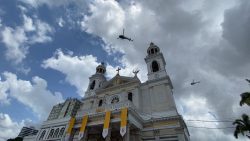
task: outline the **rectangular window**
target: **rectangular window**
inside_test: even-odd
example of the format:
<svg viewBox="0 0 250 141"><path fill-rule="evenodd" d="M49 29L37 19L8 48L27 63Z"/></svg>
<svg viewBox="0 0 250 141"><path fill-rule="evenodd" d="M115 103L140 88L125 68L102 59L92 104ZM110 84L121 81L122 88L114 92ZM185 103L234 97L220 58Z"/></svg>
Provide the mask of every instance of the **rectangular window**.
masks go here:
<svg viewBox="0 0 250 141"><path fill-rule="evenodd" d="M128 100L132 102L133 101L133 97L131 92L129 92L128 95Z"/></svg>

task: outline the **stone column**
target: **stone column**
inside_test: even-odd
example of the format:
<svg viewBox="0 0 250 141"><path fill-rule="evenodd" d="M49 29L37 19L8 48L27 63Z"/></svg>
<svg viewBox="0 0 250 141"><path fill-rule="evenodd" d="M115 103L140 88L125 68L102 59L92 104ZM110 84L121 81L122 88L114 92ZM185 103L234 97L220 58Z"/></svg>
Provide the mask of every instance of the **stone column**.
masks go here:
<svg viewBox="0 0 250 141"><path fill-rule="evenodd" d="M111 128L109 128L107 138L106 136L105 141L111 141Z"/></svg>
<svg viewBox="0 0 250 141"><path fill-rule="evenodd" d="M128 123L127 122L126 133L123 138L123 141L130 141L130 124Z"/></svg>

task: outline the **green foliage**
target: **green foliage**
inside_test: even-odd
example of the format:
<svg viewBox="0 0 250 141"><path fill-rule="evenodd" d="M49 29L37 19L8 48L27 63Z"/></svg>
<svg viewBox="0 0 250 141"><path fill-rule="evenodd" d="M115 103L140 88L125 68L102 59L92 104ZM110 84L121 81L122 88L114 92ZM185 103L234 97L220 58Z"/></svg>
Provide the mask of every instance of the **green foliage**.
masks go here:
<svg viewBox="0 0 250 141"><path fill-rule="evenodd" d="M246 105L250 106L250 92L244 92L246 93L242 93L241 96L240 106L245 105L243 104L248 104Z"/></svg>
<svg viewBox="0 0 250 141"><path fill-rule="evenodd" d="M244 114L242 116L242 119L236 119L233 123L233 125L236 125L236 128L234 132L234 136L237 138L238 138L238 134L239 134L241 133L244 137L246 131L248 134L245 135L250 139L250 121L248 115Z"/></svg>
<svg viewBox="0 0 250 141"><path fill-rule="evenodd" d="M233 123L233 125L237 125L236 126L234 133L235 138L238 138L238 135L241 134L244 136L246 133L246 135L250 140L250 123L249 116L245 114L244 113L241 117L241 119L236 119ZM245 92L241 94L241 97L240 106L243 106L245 104L249 106L250 106L250 92ZM250 84L250 81L249 82Z"/></svg>

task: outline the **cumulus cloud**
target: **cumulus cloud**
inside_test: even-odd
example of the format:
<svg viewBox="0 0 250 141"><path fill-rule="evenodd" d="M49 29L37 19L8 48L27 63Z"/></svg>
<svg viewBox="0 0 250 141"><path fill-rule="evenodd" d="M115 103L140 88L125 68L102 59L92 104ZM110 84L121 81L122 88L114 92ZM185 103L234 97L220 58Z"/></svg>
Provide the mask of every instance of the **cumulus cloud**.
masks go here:
<svg viewBox="0 0 250 141"><path fill-rule="evenodd" d="M98 65L96 57L91 56L93 55L81 56L73 56L65 54L60 50L58 50L53 57L50 58L44 61L42 65L43 68L51 68L61 72L66 75L66 81L77 88L78 92L78 94L83 96L86 89L83 89L87 87L88 83L88 77L92 75L95 71L96 66Z"/></svg>
<svg viewBox="0 0 250 141"><path fill-rule="evenodd" d="M60 27L63 27L65 23L65 22L61 16L58 20L57 18L57 22Z"/></svg>
<svg viewBox="0 0 250 141"><path fill-rule="evenodd" d="M2 21L0 17L0 29L2 25Z"/></svg>
<svg viewBox="0 0 250 141"><path fill-rule="evenodd" d="M53 0L18 0L20 1L31 6L35 8L38 8L39 6L46 5L52 8L53 7L65 6L73 3L77 3L79 6L84 7L86 6L86 3L90 0L59 0L61 1Z"/></svg>
<svg viewBox="0 0 250 141"><path fill-rule="evenodd" d="M2 32L2 41L5 45L7 49L6 54L5 53L6 58L10 60L14 60L16 62L14 63L19 63L24 59L26 54L27 54L27 47L23 46L19 46L28 40L23 29L22 28L18 28L14 29L10 27L5 27Z"/></svg>
<svg viewBox="0 0 250 141"><path fill-rule="evenodd" d="M0 98L1 96L0 102L3 103L7 100L8 102L12 98L16 99L18 101L28 107L41 119L45 119L48 115L48 114L54 104L58 103L63 101L63 99L61 93L57 92L53 93L51 91L47 90L47 82L43 79L37 76L33 77L31 81L24 80L18 79L16 75L12 73L8 72L4 72L2 75L5 80L1 80L0 83Z"/></svg>
<svg viewBox="0 0 250 141"><path fill-rule="evenodd" d="M211 51L211 55L215 58L210 60L213 62L216 60L221 60L221 61L214 63L214 67L216 67L219 71L224 73L229 76L247 77L249 77L249 72L245 71L250 69L249 59L248 58L250 51L249 44L250 44L249 40L249 36L250 32L249 27L250 21L249 23L250 15L249 17L250 2L248 1L242 0L244 1L241 1L235 6L231 8L226 10L224 16L224 20L221 24L222 28L223 28L222 33L222 37L223 39L218 46L219 49Z"/></svg>
<svg viewBox="0 0 250 141"><path fill-rule="evenodd" d="M0 131L1 129L0 136L0 141L5 141L10 138L15 138L18 134L23 126L25 125L25 121L24 120L19 123L18 122L14 122L10 117L9 115L4 113L0 113Z"/></svg>
<svg viewBox="0 0 250 141"><path fill-rule="evenodd" d="M65 81L74 86L77 88L77 91L80 96L84 96L84 94L88 86L89 79L88 78L95 73L96 69L96 68L100 63L101 62L97 62L97 58L91 55L81 56L74 56L71 54L66 54L61 51L62 50L57 50L57 51L54 56L43 61L42 67L48 69L46 68L50 68L58 71L64 74L65 76ZM105 66L107 67L107 71L106 75L109 79L115 76L116 72L116 70L118 66L112 66L108 64ZM132 71L137 67L135 66L129 66L131 67L126 67L122 70L120 74L123 75L128 75L132 76Z"/></svg>
<svg viewBox="0 0 250 141"><path fill-rule="evenodd" d="M250 43L249 37L250 29L250 15L248 14L246 14L250 12L250 2L246 0L242 0L244 1L241 1L239 5L238 5L233 8L226 10L224 15L225 19L223 23L222 22L223 30L223 37L233 45L237 50L237 51L241 51L244 53L248 54L250 51L249 45Z"/></svg>
<svg viewBox="0 0 250 141"><path fill-rule="evenodd" d="M17 64L21 63L23 59L25 59L29 49L30 45L37 43L43 43L52 41L52 39L50 36L53 32L53 28L51 27L46 23L36 18L34 19L25 15L21 15L23 16L23 25L14 27L14 28L7 26L3 26L2 30L0 30L1 34L1 41L4 43L7 50L5 55L7 59L12 61L16 64Z"/></svg>
<svg viewBox="0 0 250 141"><path fill-rule="evenodd" d="M120 7L116 1L107 1L107 2L100 0L96 0L93 5L91 3L89 7L92 14L91 16L85 16L83 22L82 21L82 26L88 33L95 34L100 33L100 37L109 36L113 36L116 34L117 34L118 29L122 29L123 27L124 19L125 14L121 7ZM99 26L99 24L102 24L102 26ZM105 28L102 27L107 27Z"/></svg>

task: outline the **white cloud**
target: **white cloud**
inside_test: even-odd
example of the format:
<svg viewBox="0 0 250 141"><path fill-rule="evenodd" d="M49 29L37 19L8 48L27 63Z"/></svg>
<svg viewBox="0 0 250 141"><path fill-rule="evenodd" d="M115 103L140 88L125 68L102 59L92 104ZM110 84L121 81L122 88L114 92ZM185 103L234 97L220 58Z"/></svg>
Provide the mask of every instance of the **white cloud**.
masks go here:
<svg viewBox="0 0 250 141"><path fill-rule="evenodd" d="M80 96L83 96L87 88L89 80L88 78L95 73L96 69L96 68L100 63L97 62L97 58L91 55L81 56L76 56L64 54L61 50L57 50L57 51L54 56L44 61L43 62L42 67L45 68L50 68L58 71L62 73L66 76L65 81L74 86L77 88L77 91ZM116 67L110 66L112 65L107 64L107 71L106 75L109 79L110 78L114 77L117 72L116 73L117 65ZM133 76L132 71L132 70L138 68L135 66L129 66L131 67L126 67L120 71L120 75L126 75ZM139 76L140 78L140 73Z"/></svg>
<svg viewBox="0 0 250 141"><path fill-rule="evenodd" d="M2 21L0 17L0 29L2 26Z"/></svg>
<svg viewBox="0 0 250 141"><path fill-rule="evenodd" d="M99 32L99 36L113 36L116 34L117 34L118 29L122 29L125 17L125 14L121 7L120 7L116 1L109 1L95 0L93 5L91 3L89 7L92 14L91 16L85 16L83 21L82 24L83 29L92 34L98 34ZM99 25L100 23L101 25L101 26Z"/></svg>
<svg viewBox="0 0 250 141"><path fill-rule="evenodd" d="M9 94L5 93L8 89L8 87L6 83L3 83L0 79L0 103L3 104L10 104L10 98L9 100L8 95Z"/></svg>
<svg viewBox="0 0 250 141"><path fill-rule="evenodd" d="M59 0L61 1L55 0L18 0L29 5L36 8L43 5L46 5L50 7L56 7L63 6L67 5L71 3L76 3L83 7L85 6L88 0Z"/></svg>
<svg viewBox="0 0 250 141"><path fill-rule="evenodd" d="M23 126L25 125L25 121L23 121L19 123L12 121L12 120L8 114L0 113L0 131L1 129L0 136L0 141L5 141L10 138L15 138L18 134Z"/></svg>
<svg viewBox="0 0 250 141"><path fill-rule="evenodd" d="M46 23L39 20L36 20L36 30L37 30L35 35L31 37L30 38L30 44L41 43L49 42L53 40L52 39L48 34L52 33L54 32L53 28Z"/></svg>
<svg viewBox="0 0 250 141"><path fill-rule="evenodd" d="M35 27L33 21L30 17L28 17L25 15L23 15L24 23L23 28L24 26L24 31L30 32L28 31L34 31L35 29Z"/></svg>
<svg viewBox="0 0 250 141"><path fill-rule="evenodd" d="M5 27L2 32L2 41L5 45L7 49L6 54L5 54L7 59L12 60L14 60L15 63L19 63L26 57L27 51L27 46L26 48L23 44L27 41L27 38L23 29L18 27L19 28L14 29L10 27Z"/></svg>
<svg viewBox="0 0 250 141"><path fill-rule="evenodd" d="M60 27L63 27L65 23L65 22L61 16L58 20L57 18L57 22Z"/></svg>
<svg viewBox="0 0 250 141"><path fill-rule="evenodd" d="M44 119L47 117L49 112L54 104L64 101L63 100L61 93L57 92L53 93L51 91L47 90L47 82L43 79L37 76L33 77L31 82L29 81L18 79L16 75L12 73L8 72L4 72L2 76L6 79L0 82L0 97L3 97L0 102L4 102L6 100L13 98L17 100L26 106L32 109L32 110L39 118Z"/></svg>
<svg viewBox="0 0 250 141"><path fill-rule="evenodd" d="M73 56L64 54L61 50L58 50L53 57L52 57L48 59L43 62L42 67L47 68L51 68L61 72L66 75L66 81L77 88L78 92L79 95L83 96L84 94L85 88L87 87L88 83L88 77L95 73L95 69L98 64L97 61L96 57L91 56L93 55L81 56Z"/></svg>
<svg viewBox="0 0 250 141"><path fill-rule="evenodd" d="M53 40L50 36L51 33L53 33L53 28L48 25L47 23L43 22L38 19L32 19L32 18L25 15L23 15L23 25L19 26L17 26L14 28L6 26L5 25L1 31L0 29L2 41L7 49L5 55L7 59L12 61L16 64L17 64L21 63L23 59L25 59L29 49L30 45L37 43L43 43L48 42Z"/></svg>

